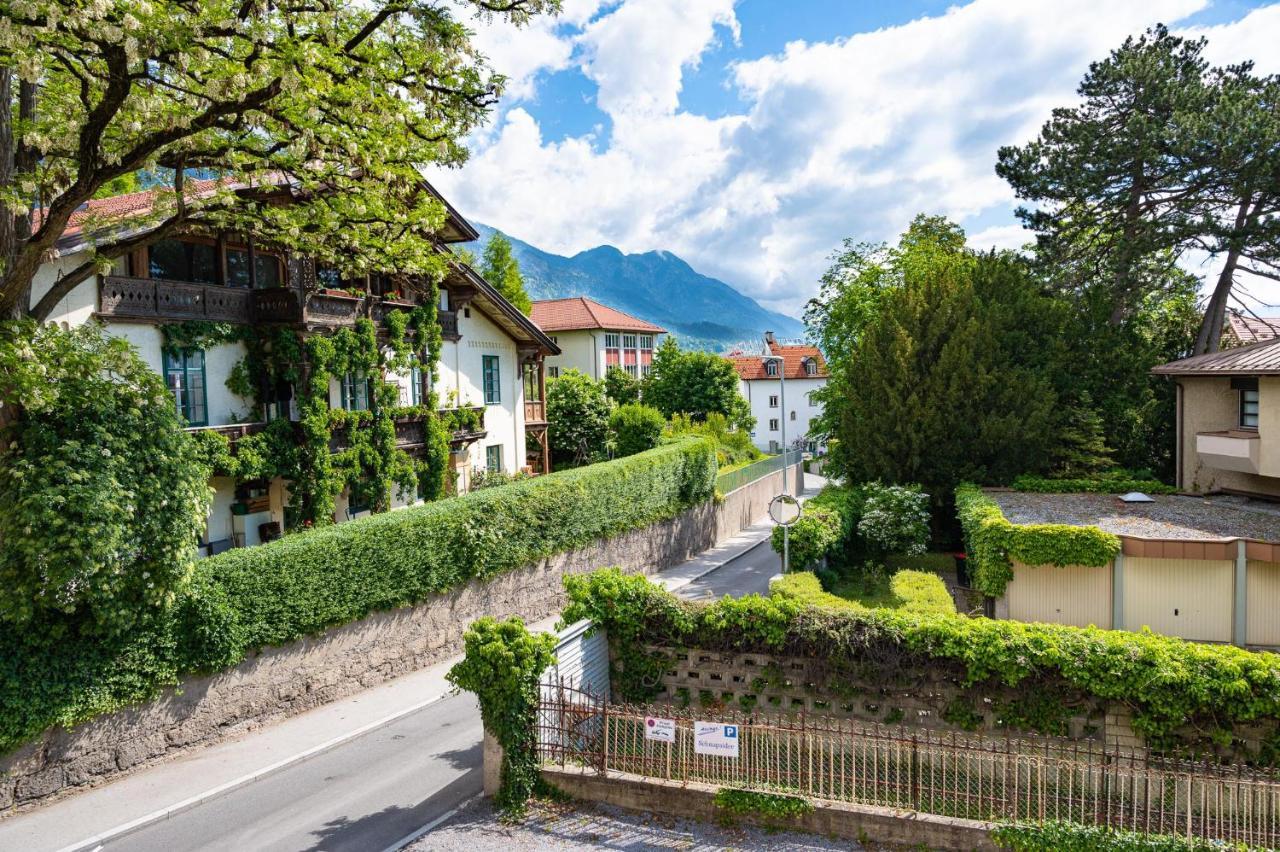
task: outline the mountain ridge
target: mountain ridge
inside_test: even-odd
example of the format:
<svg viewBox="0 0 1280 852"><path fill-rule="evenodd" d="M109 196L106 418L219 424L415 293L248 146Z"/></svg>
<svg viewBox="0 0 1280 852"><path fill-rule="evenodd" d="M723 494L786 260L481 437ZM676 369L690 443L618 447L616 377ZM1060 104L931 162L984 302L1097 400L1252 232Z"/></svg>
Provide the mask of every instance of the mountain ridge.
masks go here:
<svg viewBox="0 0 1280 852"><path fill-rule="evenodd" d="M791 316L768 310L727 283L697 272L689 263L670 251L660 249L630 255L607 243L566 256L546 251L490 226L474 222L481 239L466 246L478 256L492 233L501 232L511 242L513 254L518 262L530 297L536 300L583 296L667 328L685 347L721 351L739 343L756 341L764 331L773 331L781 337L800 337L805 327Z"/></svg>

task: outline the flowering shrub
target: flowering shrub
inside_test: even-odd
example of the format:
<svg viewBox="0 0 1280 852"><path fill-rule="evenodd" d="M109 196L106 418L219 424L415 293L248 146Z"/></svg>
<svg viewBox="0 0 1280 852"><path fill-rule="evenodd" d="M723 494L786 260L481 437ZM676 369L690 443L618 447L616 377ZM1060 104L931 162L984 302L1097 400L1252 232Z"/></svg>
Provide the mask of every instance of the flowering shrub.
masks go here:
<svg viewBox="0 0 1280 852"><path fill-rule="evenodd" d="M882 485L878 483L869 483L863 486L865 497L857 527L858 532L870 550L881 555L892 553L919 555L926 551L929 535L929 522L928 497L916 486Z"/></svg>

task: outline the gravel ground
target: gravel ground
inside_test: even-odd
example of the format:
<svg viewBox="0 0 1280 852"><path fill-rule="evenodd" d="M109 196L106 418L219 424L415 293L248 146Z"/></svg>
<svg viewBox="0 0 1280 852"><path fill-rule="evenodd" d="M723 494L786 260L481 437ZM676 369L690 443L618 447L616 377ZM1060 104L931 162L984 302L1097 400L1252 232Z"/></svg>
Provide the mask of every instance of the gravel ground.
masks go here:
<svg viewBox="0 0 1280 852"><path fill-rule="evenodd" d="M1205 498L1164 495L1154 496L1155 503L1124 504L1116 496L1092 494L1048 494L1009 492L993 492L989 495L998 503L1007 518L1013 523L1062 523L1074 525L1095 525L1112 533L1151 538L1184 539L1215 539L1241 537L1280 542L1280 505L1228 495Z"/></svg>
<svg viewBox="0 0 1280 852"><path fill-rule="evenodd" d="M722 850L769 850L773 852L817 852L821 850L864 850L860 845L846 841L835 841L811 835L789 832L767 833L758 829L729 828L662 815L639 815L603 805L584 803L555 804L535 802L527 819L521 825L505 825L499 822L488 799L480 799L463 809L459 814L409 847L410 852L433 850L465 850L469 852L536 852L540 850L629 850L666 849L693 852L718 852Z"/></svg>

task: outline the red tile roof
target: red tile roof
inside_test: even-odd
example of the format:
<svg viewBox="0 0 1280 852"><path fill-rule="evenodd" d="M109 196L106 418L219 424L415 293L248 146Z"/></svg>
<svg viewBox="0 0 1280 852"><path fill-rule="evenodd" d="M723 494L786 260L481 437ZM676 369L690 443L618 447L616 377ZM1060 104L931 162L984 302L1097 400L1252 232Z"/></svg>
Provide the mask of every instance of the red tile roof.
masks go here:
<svg viewBox="0 0 1280 852"><path fill-rule="evenodd" d="M1280 336L1280 317L1262 317L1246 316L1232 311L1228 316L1230 333L1241 346L1272 339Z"/></svg>
<svg viewBox="0 0 1280 852"><path fill-rule="evenodd" d="M627 331L657 334L666 333L664 328L604 305L585 297L573 297L563 299L541 300L532 302L531 319L546 332L594 329L613 331Z"/></svg>
<svg viewBox="0 0 1280 852"><path fill-rule="evenodd" d="M817 347L809 345L787 345L769 341L770 353L783 356L784 372L787 379L826 378L830 375L823 355ZM768 375L766 367L761 355L750 355L738 351L726 356L734 365L741 379L750 381L755 380L776 379L778 377ZM805 370L806 360L813 360L817 366L817 373L811 377Z"/></svg>
<svg viewBox="0 0 1280 852"><path fill-rule="evenodd" d="M150 212L159 190L155 188L111 197L91 200L73 212L60 240L80 234L83 226L89 219L104 220L123 220L136 216L141 216ZM218 184L219 179L189 180L186 185L186 195L196 198L209 194ZM40 215L38 210L33 225L39 226Z"/></svg>

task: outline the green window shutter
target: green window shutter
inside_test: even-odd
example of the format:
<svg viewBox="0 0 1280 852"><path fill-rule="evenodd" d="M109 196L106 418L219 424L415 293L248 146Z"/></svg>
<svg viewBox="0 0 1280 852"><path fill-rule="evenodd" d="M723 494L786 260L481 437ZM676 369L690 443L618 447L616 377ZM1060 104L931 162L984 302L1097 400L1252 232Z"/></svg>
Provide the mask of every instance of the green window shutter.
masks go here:
<svg viewBox="0 0 1280 852"><path fill-rule="evenodd" d="M340 388L340 407L345 410L350 410L348 388L351 378L351 374L345 374L339 382Z"/></svg>

